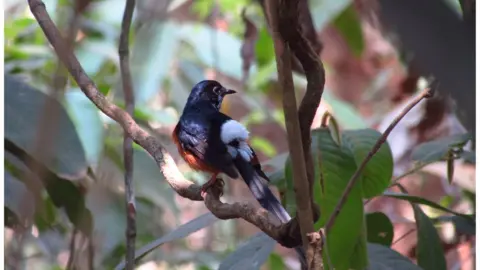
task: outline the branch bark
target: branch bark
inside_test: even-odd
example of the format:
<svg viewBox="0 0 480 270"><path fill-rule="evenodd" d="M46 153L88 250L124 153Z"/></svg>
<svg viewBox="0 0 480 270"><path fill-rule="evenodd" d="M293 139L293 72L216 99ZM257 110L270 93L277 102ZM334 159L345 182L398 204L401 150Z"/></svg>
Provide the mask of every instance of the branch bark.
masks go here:
<svg viewBox="0 0 480 270"><path fill-rule="evenodd" d="M284 21L290 15L283 12L285 2L274 0L267 1L267 8L274 44L279 82L283 90L283 103L289 148L292 161L295 193L297 208L297 216L299 220L303 246L306 250L307 266L313 261L314 249L309 243L307 235L314 231L312 213L311 189L309 189L309 180L307 177L307 169L305 161L304 148L298 145L303 146L299 119L297 113L297 106L292 75L290 48L289 44L296 42L290 40L282 34L282 27L292 27L292 25L287 26ZM310 126L307 131L310 135ZM295 8L292 13L297 12ZM298 32L295 28L293 32ZM310 148L310 144L308 144L308 149ZM311 180L313 184L313 176ZM293 24L294 27L298 24Z"/></svg>
<svg viewBox="0 0 480 270"><path fill-rule="evenodd" d="M100 92L92 80L88 77L73 53L66 45L57 28L46 11L44 3L40 0L28 0L31 12L35 17L55 51L86 96L106 115L121 125L125 133L152 156L160 169L167 182L178 195L194 201L203 201L201 194L201 187L185 178L176 165L172 157L165 149L158 140L139 126L129 114L107 100L105 96ZM242 218L251 223L286 247L295 247L301 245L301 239L298 228L299 224L296 217L286 224L277 225L275 218L271 217L263 208L257 207L252 204L244 203L225 204L220 201L219 196L207 193L205 204L215 216L221 219Z"/></svg>
<svg viewBox="0 0 480 270"><path fill-rule="evenodd" d="M321 50L321 46L317 39L313 39L313 34L310 33L314 28L311 20L303 19L309 22L304 23L302 28L300 15L306 14L309 14L307 1L294 1L280 0L279 24L278 28L282 37L288 44L299 60L305 73L307 81L307 89L299 108L298 115L303 143L304 156L307 166L307 176L309 180L311 195L313 191L314 173L314 168L310 150L311 140L311 126L323 93L325 81L325 73L323 65L319 57L319 50ZM305 33L309 33L310 39L306 37ZM315 40L313 43L309 40ZM308 29L301 30L308 27Z"/></svg>
<svg viewBox="0 0 480 270"><path fill-rule="evenodd" d="M135 250L136 228L136 209L135 196L133 182L133 149L132 140L126 132L124 132L124 142L123 146L125 173L125 183L126 215L127 222L126 235L126 269L129 270L134 269L135 263ZM122 21L119 45L119 51L120 65L123 88L126 111L132 118L134 112L135 102L130 70L129 55L129 40L131 23L135 6L135 0L126 0L125 8Z"/></svg>

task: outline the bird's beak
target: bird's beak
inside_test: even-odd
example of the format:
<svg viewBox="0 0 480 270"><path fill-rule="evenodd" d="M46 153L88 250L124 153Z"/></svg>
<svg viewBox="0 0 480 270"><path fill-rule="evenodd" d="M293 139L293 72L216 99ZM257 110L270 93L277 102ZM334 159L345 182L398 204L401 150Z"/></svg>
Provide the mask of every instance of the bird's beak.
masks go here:
<svg viewBox="0 0 480 270"><path fill-rule="evenodd" d="M234 94L237 92L234 90L230 89L226 89L224 93L224 95Z"/></svg>

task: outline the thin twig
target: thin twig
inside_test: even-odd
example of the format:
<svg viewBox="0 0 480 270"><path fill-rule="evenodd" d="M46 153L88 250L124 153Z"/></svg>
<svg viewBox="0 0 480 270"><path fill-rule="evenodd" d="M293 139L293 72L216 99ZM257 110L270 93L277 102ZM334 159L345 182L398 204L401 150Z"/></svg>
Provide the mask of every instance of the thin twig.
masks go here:
<svg viewBox="0 0 480 270"><path fill-rule="evenodd" d="M28 2L32 13L35 17L55 51L67 68L72 76L86 96L106 115L121 125L125 133L129 136L152 156L160 169L167 182L176 193L185 198L196 201L203 201L201 194L201 187L185 178L176 165L171 155L167 152L158 139L152 136L138 125L130 115L115 105L109 102L106 98L98 89L85 72L73 53L66 45L57 28L46 11L45 6L41 0L29 0ZM261 213L267 210L247 203L235 204L223 204L217 197L213 197L208 203L221 206L209 208L214 215L221 219L242 218L250 222L279 242L281 244L287 247L296 247L301 243L299 231L299 224L296 217L286 224L278 226L271 225L275 224ZM240 213L237 215L225 215L225 213ZM207 204L208 197L204 203ZM318 218L317 214L314 218Z"/></svg>
<svg viewBox="0 0 480 270"><path fill-rule="evenodd" d="M279 82L282 87L283 97L283 104L287 134L290 155L292 160L292 164L296 203L297 207L297 215L299 222L303 245L306 251L307 265L311 265L314 257L314 248L308 239L308 234L314 232L309 183L307 176L307 170L303 147L297 147L302 144L303 146L299 121L297 113L297 107L291 65L291 57L289 44L280 36L281 18L281 9L276 0L271 0L267 2L270 23L272 30Z"/></svg>
<svg viewBox="0 0 480 270"><path fill-rule="evenodd" d="M71 241L70 240L69 251L69 256L66 268L67 270L73 269L75 260L76 250L76 241L78 233L78 229L76 228L74 228L72 232Z"/></svg>
<svg viewBox="0 0 480 270"><path fill-rule="evenodd" d="M74 48L76 36L79 28L80 22L80 18L81 14L84 9L80 9L74 6L72 15L68 21L68 25L65 31L66 33L66 42L69 49L73 49ZM53 89L60 93L64 92L68 82L68 71L62 63L61 59L57 59L57 66L54 77L53 82Z"/></svg>
<svg viewBox="0 0 480 270"><path fill-rule="evenodd" d="M360 177L361 173L366 165L370 160L377 152L386 140L392 130L405 115L424 98L430 97L432 93L430 88L426 88L409 104L403 110L392 122L377 141L372 149L364 159L351 178L348 183L340 199L325 225L326 233L330 230L334 223L336 218L338 215L350 192L357 181Z"/></svg>
<svg viewBox="0 0 480 270"><path fill-rule="evenodd" d="M134 269L135 263L135 250L136 228L136 207L133 180L133 151L132 140L126 132L124 132L124 142L123 146L125 173L125 193L127 218L126 239L126 252L125 256L126 262L126 269L130 270ZM131 116L133 116L135 103L130 69L129 54L129 40L131 24L132 19L135 6L135 0L126 0L125 8L122 21L118 53L119 53L121 74L122 80L126 111Z"/></svg>
<svg viewBox="0 0 480 270"><path fill-rule="evenodd" d="M432 164L430 163L422 163L420 164L415 166L406 172L402 174L394 179L392 181L390 185L387 189L392 187L405 177L413 173L417 172L427 165ZM374 197L369 199L364 202L364 206L368 204Z"/></svg>
<svg viewBox="0 0 480 270"><path fill-rule="evenodd" d="M393 248L393 245L397 244L398 242L402 240L409 235L417 230L416 228L412 228L397 239L394 241L393 242L391 245Z"/></svg>
<svg viewBox="0 0 480 270"><path fill-rule="evenodd" d="M88 269L90 270L94 270L94 254L95 256L94 247L94 243L92 235L89 235L87 241L87 253Z"/></svg>

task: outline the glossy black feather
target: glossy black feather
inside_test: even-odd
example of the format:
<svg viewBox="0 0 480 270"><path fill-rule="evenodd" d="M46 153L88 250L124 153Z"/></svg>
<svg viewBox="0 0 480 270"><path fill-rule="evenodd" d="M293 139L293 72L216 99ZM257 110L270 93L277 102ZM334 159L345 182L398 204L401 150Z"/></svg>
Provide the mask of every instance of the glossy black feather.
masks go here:
<svg viewBox="0 0 480 270"><path fill-rule="evenodd" d="M186 108L180 119L177 136L183 148L188 150L208 165L215 168L233 178L238 178L238 173L234 166L232 158L228 152L226 145L221 141L220 137L221 125L226 121L231 119L228 116L224 115L213 109L210 105L203 102L198 102L197 104L193 104Z"/></svg>

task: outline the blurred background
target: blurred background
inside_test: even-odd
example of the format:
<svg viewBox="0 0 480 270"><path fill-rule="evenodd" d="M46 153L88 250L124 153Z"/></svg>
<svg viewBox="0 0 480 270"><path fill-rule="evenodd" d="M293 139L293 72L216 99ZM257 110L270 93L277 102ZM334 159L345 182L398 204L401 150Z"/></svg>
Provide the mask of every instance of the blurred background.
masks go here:
<svg viewBox="0 0 480 270"><path fill-rule="evenodd" d="M26 1L4 0L5 100L6 109L5 150L5 261L7 269L87 269L92 265L97 269L112 269L124 258L126 225L122 152L123 134L119 125L101 113L84 95L75 83L58 64L58 60L30 11ZM225 99L222 111L246 125L251 132L251 142L274 185L282 182L288 149L272 40L262 7L262 1L232 0L137 0L131 31L131 67L135 97L135 119L153 135L159 138L176 160L179 167L190 180L204 182L207 176L188 170L169 139L192 86L202 79L214 79L240 93ZM385 26L383 22L397 19L385 10L386 20L380 20L376 1L310 0L308 4L317 38L323 46L318 50L326 70L325 91L312 128L318 128L323 114L328 110L343 129L375 128L382 132L406 103L427 84L429 63L414 57L407 47L411 44ZM215 269L241 245L259 230L247 223L239 220L219 221L209 215L203 203L181 198L169 187L152 158L140 147L134 146L134 179L137 204L137 249L171 232L175 232L152 246L158 246L141 259L138 269ZM116 0L45 0L47 11L70 43L84 69L110 101L124 107L118 55L118 41L125 2ZM423 102L406 116L389 138L395 165L394 175L399 176L411 169L413 149L424 142L465 132L474 111L466 111L467 118L456 117L458 105L447 96L448 89L432 99ZM470 213L475 210L475 161L467 159L456 163L453 184L448 184L446 162L437 162L423 168L421 172L407 177L401 181L412 193L459 212ZM416 238L413 214L409 203L383 197L372 200L366 210L386 213L394 225L395 238L406 235L392 247L407 257L415 258ZM438 227L449 269L474 269L475 239L447 225ZM259 259L263 269L298 269L295 253L277 245L274 252ZM227 181L224 198L228 201L254 201L243 182ZM42 167L47 179L42 185L25 165L25 153L37 160L44 160L43 166L27 158L28 163ZM443 1L456 19L466 20L462 4L469 1ZM294 75L299 101L306 86L306 80L300 67ZM475 59L469 52L452 47L452 54L459 53ZM432 47L444 47L425 37L424 43ZM440 213L428 208L426 212L432 219ZM177 227L193 220L182 232ZM282 194L284 186L280 185L276 190ZM85 232L91 232L93 237L88 239Z"/></svg>

